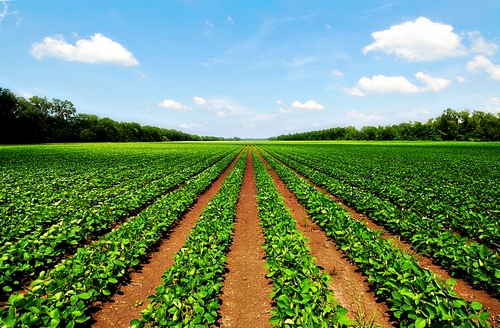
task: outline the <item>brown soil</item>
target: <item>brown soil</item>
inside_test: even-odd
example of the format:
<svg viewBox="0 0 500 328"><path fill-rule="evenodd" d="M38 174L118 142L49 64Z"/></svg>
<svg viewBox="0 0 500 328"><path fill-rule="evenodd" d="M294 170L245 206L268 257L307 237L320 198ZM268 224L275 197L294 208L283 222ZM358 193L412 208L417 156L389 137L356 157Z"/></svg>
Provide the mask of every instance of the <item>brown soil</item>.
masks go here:
<svg viewBox="0 0 500 328"><path fill-rule="evenodd" d="M217 192L239 157L238 155L233 161L202 195L199 196L196 202L177 223L167 237L162 241L157 250L150 255L149 261L136 270L134 270L129 274L128 282L120 286L118 291L112 296L110 300L102 304L96 304L97 310L92 317L93 323L92 327L128 327L131 320L140 317L140 311L146 308L149 303L147 297L155 293L155 288L162 283L162 275L174 262L174 256L184 244L190 231L191 231L202 212L210 200Z"/></svg>
<svg viewBox="0 0 500 328"><path fill-rule="evenodd" d="M224 276L223 288L220 297L222 304L220 310L221 317L217 325L221 327L272 327L269 322L271 305L269 294L273 291L269 279L266 278L265 262L264 258L265 252L261 247L265 241L259 222L256 195L257 191L254 176L254 171L250 149L247 154L246 168L236 210L236 219L233 234L233 242L227 255L226 267L228 271Z"/></svg>
<svg viewBox="0 0 500 328"><path fill-rule="evenodd" d="M297 228L302 231L303 235L309 239L309 245L312 251L312 255L317 259L316 263L321 267L332 277L329 286L340 305L348 310L348 316L354 320L358 319L367 323L372 319L377 323L383 327L392 327L395 323L390 321L390 311L386 304L382 302L378 302L375 293L371 290L368 282L356 266L347 259L342 252L335 247L335 243L331 240L317 224L310 219L305 209L299 202L295 195L288 189L284 183L262 157L260 157L266 166L278 190L281 194L289 210L297 224Z"/></svg>
<svg viewBox="0 0 500 328"><path fill-rule="evenodd" d="M338 203L348 211L354 219L364 222L370 229L379 231L383 230L382 238L391 240L394 246L400 248L408 254L413 255L417 260L420 267L428 269L444 281L451 278L457 282L453 289L458 295L469 302L476 301L480 302L483 306L491 315L489 322L494 327L500 327L500 300L493 297L483 290L475 288L466 281L462 279L451 277L448 271L442 267L433 263L432 258L420 255L407 243L401 240L399 236L388 232L380 225L376 223L366 216L358 212L354 209L346 205L342 199L330 194L324 189L318 186L299 173L295 171L298 176L308 181L320 191L327 195Z"/></svg>

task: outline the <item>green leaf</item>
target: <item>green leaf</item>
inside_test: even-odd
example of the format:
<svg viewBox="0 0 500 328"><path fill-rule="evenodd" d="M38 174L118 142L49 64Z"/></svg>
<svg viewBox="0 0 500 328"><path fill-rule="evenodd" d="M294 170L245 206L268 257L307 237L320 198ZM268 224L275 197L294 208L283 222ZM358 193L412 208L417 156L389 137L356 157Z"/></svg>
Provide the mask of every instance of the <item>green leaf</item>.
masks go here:
<svg viewBox="0 0 500 328"><path fill-rule="evenodd" d="M280 318L278 316L274 316L270 318L269 321L270 323L274 325L278 325L280 321Z"/></svg>
<svg viewBox="0 0 500 328"><path fill-rule="evenodd" d="M481 310L483 306L482 305L482 304L476 301L474 301L470 304L472 308L473 309L477 311Z"/></svg>
<svg viewBox="0 0 500 328"><path fill-rule="evenodd" d="M91 298L92 296L92 291L90 291L86 293L81 293L77 296L81 299L82 299L86 300Z"/></svg>
<svg viewBox="0 0 500 328"><path fill-rule="evenodd" d="M415 328L424 328L426 326L426 322L425 319L418 317L415 321Z"/></svg>

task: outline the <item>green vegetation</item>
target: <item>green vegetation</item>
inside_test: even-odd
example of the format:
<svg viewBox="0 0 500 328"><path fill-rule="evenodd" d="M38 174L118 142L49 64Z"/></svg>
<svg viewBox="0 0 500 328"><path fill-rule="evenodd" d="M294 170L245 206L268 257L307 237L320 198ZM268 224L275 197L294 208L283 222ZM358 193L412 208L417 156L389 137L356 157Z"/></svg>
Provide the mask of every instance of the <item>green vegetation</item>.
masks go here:
<svg viewBox="0 0 500 328"><path fill-rule="evenodd" d="M147 327L151 326L186 327L208 326L216 321L219 304L218 295L221 289L222 276L226 259L225 255L232 240L232 234L236 212L236 204L242 182L246 159L245 153L243 154L224 182L220 189L205 208L183 247L175 256L174 263L163 275L163 282L156 290L156 294L148 298L152 302L147 309L141 312L142 319L131 321L131 327Z"/></svg>
<svg viewBox="0 0 500 328"><path fill-rule="evenodd" d="M388 154L386 150L372 147L371 162L358 151L357 169L346 174L352 167L338 163L332 163L332 154L326 149L319 147L297 150L293 152L285 151L282 146L279 153L275 152L279 159L333 194L342 198L345 202L404 238L420 253L432 256L437 263L449 269L454 276L467 277L473 284L496 293L500 293L500 256L485 245L469 239L475 237L489 245L496 245L500 231L497 218L500 211L498 196L500 192L497 185L482 192L477 191L473 193L469 189L492 184L498 172L488 172L487 163L482 163L483 173L470 172L473 177L464 172L464 181L458 181L457 174L461 172L459 166L448 163L451 169L447 173L447 167L439 169L435 166L443 162L431 162L425 166L409 162L404 166L403 161L418 157L422 163L424 153L427 159L443 156L443 151L433 154L431 149L421 153L416 149L404 159L398 158L398 147L393 147L391 152L394 162L390 172L390 182L384 174L379 174L370 179L367 170L379 164L373 162L377 152ZM453 159L450 155L448 162L462 163L463 159L458 154ZM491 156L491 151L488 157L493 167L499 164ZM395 189L399 197L394 198L390 196ZM377 197L367 190L378 190ZM474 158L469 152L468 160L473 162ZM418 181L431 178L431 180L424 183ZM466 166L461 170L469 170L472 166ZM406 183L411 176L412 185ZM394 205L391 200L397 202L399 206ZM347 184L346 179L355 185ZM334 174L342 169L343 173ZM463 235L455 234L459 230ZM413 202L420 202L418 207ZM266 148L275 151L274 147ZM489 201L484 203L487 196Z"/></svg>
<svg viewBox="0 0 500 328"><path fill-rule="evenodd" d="M389 126L365 126L359 130L352 126L346 127L338 127L322 130L282 135L270 138L270 140L406 140L410 141L417 140L450 141L500 141L500 113L496 115L479 111L475 111L471 114L469 110L458 112L448 108L439 117L429 120L424 124L419 121Z"/></svg>
<svg viewBox="0 0 500 328"><path fill-rule="evenodd" d="M7 308L1 311L0 324L10 327L20 326L33 327L53 327L61 325L70 327L90 319L86 311L94 301L110 295L111 290L125 273L127 269L139 264L140 260L147 254L148 248L159 240L162 236L178 218L225 168L239 151L240 145L225 146L233 150L216 163L190 179L188 183L158 199L149 207L97 241L80 248L74 256L63 261L50 271L42 271L32 283L27 293L14 293L10 295ZM8 252L0 259L0 263L9 259ZM142 151L148 148L143 146Z"/></svg>
<svg viewBox="0 0 500 328"><path fill-rule="evenodd" d="M96 115L77 113L76 109L70 101L57 99L49 100L45 97L34 96L28 99L17 96L9 90L0 88L0 144L14 144L60 142L125 142L178 141L211 141L224 140L224 138L207 136L198 136L171 129L166 129L153 126L142 126L138 123L122 122L117 122L107 117L101 118Z"/></svg>
<svg viewBox="0 0 500 328"><path fill-rule="evenodd" d="M264 154L267 160L307 209L310 216L315 221L324 229L326 233L336 241L336 246L343 250L350 259L368 276L368 280L376 287L377 293L387 300L391 305L391 310L403 327L423 327L427 326L444 327L466 327L487 326L486 319L491 315L487 312L482 310L482 305L477 302L469 303L459 297L453 290L454 281L441 282L436 275L426 269L422 269L412 257L401 250L394 247L390 241L380 238L378 233L369 229L362 223L352 219L348 212L337 203L319 191L306 181L268 155Z"/></svg>
<svg viewBox="0 0 500 328"><path fill-rule="evenodd" d="M88 323L93 302L107 300L125 279L130 269L140 265L172 226L245 147L242 143L145 143L14 145L0 147L0 293L5 303L0 310L0 327L72 327ZM402 327L488 327L489 312L478 302L467 302L454 292L455 280L442 281L429 270L421 268L415 258L381 237L381 232L368 229L364 223L354 220L343 207L312 185L316 184L408 242L416 252L430 256L453 276L463 278L494 296L500 294L500 257L495 250L500 243L500 148L497 143L373 142L263 142L257 145L260 153L302 203L310 216L365 275L379 297L388 304L394 320ZM244 152L217 193L205 209L182 249L175 257L175 264L164 272L162 283L151 297L152 303L131 325L138 327L161 326L209 326L217 322L226 253L232 239L235 208L241 188L245 164ZM328 288L329 276L316 265L306 239L298 230L266 167L253 152L259 221L263 231L266 268L273 285L270 324L279 327L325 327L354 325Z"/></svg>
<svg viewBox="0 0 500 328"><path fill-rule="evenodd" d="M268 275L273 281L273 292L270 297L276 301L276 308L272 310L270 321L274 326L283 327L301 326L306 327L339 327L354 324L345 315L348 311L337 304L332 291L328 289L328 282L331 278L326 273L322 273L310 254L310 249L307 245L307 241L297 229L294 221L278 191L260 159L254 153L253 160L255 171L255 177L258 191L257 196L259 215L265 238L264 249L267 255L267 263L266 267L269 271Z"/></svg>

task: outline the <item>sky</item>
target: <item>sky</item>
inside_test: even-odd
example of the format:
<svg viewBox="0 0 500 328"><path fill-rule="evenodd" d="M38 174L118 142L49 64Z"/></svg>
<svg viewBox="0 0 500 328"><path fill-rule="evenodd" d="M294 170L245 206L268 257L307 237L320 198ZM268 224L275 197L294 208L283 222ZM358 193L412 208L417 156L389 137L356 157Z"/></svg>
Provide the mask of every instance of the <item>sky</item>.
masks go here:
<svg viewBox="0 0 500 328"><path fill-rule="evenodd" d="M26 98L36 95L71 101L79 113L94 114L115 120L178 130L193 134L225 137L262 138L284 134L348 126L383 126L413 121L427 122L449 108L456 110L479 110L496 114L500 112L500 0L423 0L251 1L173 0L169 1L87 0L64 1L54 0L0 0L0 86Z"/></svg>

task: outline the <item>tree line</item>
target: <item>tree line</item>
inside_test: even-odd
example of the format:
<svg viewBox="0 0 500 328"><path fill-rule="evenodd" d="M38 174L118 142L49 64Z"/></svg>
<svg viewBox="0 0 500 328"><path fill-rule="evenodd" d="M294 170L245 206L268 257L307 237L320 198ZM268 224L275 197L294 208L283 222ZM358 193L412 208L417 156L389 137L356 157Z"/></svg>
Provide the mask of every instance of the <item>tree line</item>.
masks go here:
<svg viewBox="0 0 500 328"><path fill-rule="evenodd" d="M491 113L487 113L480 111L473 111L465 110L458 112L449 108L448 107L439 117L430 119L426 123L416 122L403 123L395 125L383 126L365 126L358 130L354 126L344 127L337 127L321 130L306 132L282 135L270 138L272 140L411 140L454 141L500 141L500 112L496 116Z"/></svg>
<svg viewBox="0 0 500 328"><path fill-rule="evenodd" d="M16 95L8 89L0 88L0 144L11 143L36 143L59 142L125 142L176 141L209 141L232 140L239 138L227 139L216 137L194 135L171 129L167 129L151 126L142 126L138 123L118 122L106 117L102 118L92 114L77 113L76 109L70 101L53 98L50 102L46 97L33 96L28 99Z"/></svg>

